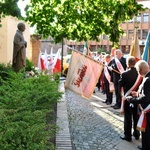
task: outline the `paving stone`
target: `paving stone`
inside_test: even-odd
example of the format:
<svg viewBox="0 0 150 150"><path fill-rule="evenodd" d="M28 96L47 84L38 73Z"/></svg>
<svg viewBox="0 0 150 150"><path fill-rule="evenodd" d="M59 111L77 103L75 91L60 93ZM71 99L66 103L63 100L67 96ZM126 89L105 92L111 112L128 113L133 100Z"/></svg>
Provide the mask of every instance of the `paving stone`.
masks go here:
<svg viewBox="0 0 150 150"><path fill-rule="evenodd" d="M74 143L73 150L81 149L86 150L131 150L129 149L137 150L137 145L140 144L140 141L127 146L128 142L120 140L120 135L123 134L123 116L121 115L120 114L119 110L113 110L110 106L106 106L106 104L103 104L102 101L105 97L105 95L96 92L96 97L101 97L101 102L99 99L91 98L91 100L86 100L80 96L70 91L66 90L66 97L69 123L71 138L73 145ZM83 145L87 145L86 147ZM79 141L81 142L76 142Z"/></svg>
<svg viewBox="0 0 150 150"><path fill-rule="evenodd" d="M115 110L111 107L101 102L105 99L105 95L99 92L97 92L92 96L90 100L87 100L76 94L68 90L65 90L63 86L59 89L65 93L63 96L62 100L58 105L58 116L57 122L60 127L61 130L57 133L56 143L57 147L57 150L137 150L137 145L141 145L141 139L139 140L134 140L133 138L132 142L127 142L120 139L120 135L124 134L123 133L123 123L124 117L120 114L119 110ZM113 95L113 105L115 102L115 98ZM64 85L62 82L62 86Z"/></svg>

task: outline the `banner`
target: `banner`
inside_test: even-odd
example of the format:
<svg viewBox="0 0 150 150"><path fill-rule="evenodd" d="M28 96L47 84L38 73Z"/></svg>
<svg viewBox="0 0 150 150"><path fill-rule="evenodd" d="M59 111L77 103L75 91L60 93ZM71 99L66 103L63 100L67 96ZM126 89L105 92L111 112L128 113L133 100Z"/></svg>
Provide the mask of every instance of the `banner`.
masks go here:
<svg viewBox="0 0 150 150"><path fill-rule="evenodd" d="M67 88L72 91L88 99L90 98L93 93L95 87L103 69L103 65L95 61L87 56L76 51L73 51L67 75L65 84L65 88Z"/></svg>
<svg viewBox="0 0 150 150"><path fill-rule="evenodd" d="M129 56L133 56L136 58L136 62L137 61L141 59L141 56L140 49L138 36L137 29L135 29L134 34L134 39L133 39L130 51Z"/></svg>
<svg viewBox="0 0 150 150"><path fill-rule="evenodd" d="M142 56L142 59L149 63L150 63L149 60L150 62L150 30L147 36L145 45Z"/></svg>
<svg viewBox="0 0 150 150"><path fill-rule="evenodd" d="M44 59L44 63L45 69L48 69L48 61L47 54L47 50L45 48Z"/></svg>
<svg viewBox="0 0 150 150"><path fill-rule="evenodd" d="M40 50L38 61L38 66L37 67L41 70L45 70L44 59L43 61L42 55Z"/></svg>
<svg viewBox="0 0 150 150"><path fill-rule="evenodd" d="M61 53L62 49L60 48L59 48L54 59L54 64L53 73L57 73L61 72Z"/></svg>
<svg viewBox="0 0 150 150"><path fill-rule="evenodd" d="M53 52L53 47L51 47L51 51L49 56L48 59L48 69L52 71L54 67L54 63Z"/></svg>

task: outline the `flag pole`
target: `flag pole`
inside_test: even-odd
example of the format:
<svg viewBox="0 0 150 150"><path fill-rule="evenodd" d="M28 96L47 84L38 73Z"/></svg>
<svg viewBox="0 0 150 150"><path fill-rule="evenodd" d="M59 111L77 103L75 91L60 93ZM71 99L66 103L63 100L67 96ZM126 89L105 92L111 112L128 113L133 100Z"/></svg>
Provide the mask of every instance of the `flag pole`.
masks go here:
<svg viewBox="0 0 150 150"><path fill-rule="evenodd" d="M87 55L90 56L89 53L89 42L87 40Z"/></svg>
<svg viewBox="0 0 150 150"><path fill-rule="evenodd" d="M98 62L89 56L88 55L84 55L84 54L76 50L72 50L74 51L81 54L82 56L83 54L85 58L86 57L104 66L108 67L110 67L104 64L103 63L102 61ZM115 72L117 72L115 73L122 74L120 72L114 69L111 70Z"/></svg>
<svg viewBox="0 0 150 150"><path fill-rule="evenodd" d="M63 46L64 42L62 37L62 45L61 58L61 76L62 78L63 65Z"/></svg>

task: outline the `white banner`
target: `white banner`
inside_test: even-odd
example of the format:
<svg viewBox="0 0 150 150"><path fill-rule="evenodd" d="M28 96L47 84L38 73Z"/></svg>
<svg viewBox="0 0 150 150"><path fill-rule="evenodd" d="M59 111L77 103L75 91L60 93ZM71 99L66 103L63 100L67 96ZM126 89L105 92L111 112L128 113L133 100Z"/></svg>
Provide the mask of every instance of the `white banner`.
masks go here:
<svg viewBox="0 0 150 150"><path fill-rule="evenodd" d="M76 51L73 51L71 59L69 66L69 67L65 84L65 88L67 88L72 91L88 99L90 98L93 93L95 87L103 69L103 65L95 61L91 58L87 57L87 56L80 53Z"/></svg>

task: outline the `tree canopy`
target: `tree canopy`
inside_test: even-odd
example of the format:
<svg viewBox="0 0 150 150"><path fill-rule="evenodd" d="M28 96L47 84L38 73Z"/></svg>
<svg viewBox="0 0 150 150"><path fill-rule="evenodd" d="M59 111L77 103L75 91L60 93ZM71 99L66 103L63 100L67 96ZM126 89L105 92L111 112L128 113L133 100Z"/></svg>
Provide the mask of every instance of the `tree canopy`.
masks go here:
<svg viewBox="0 0 150 150"><path fill-rule="evenodd" d="M1 0L0 3L0 21L1 23L1 18L7 15L12 15L10 16L19 17L17 18L21 17L21 13L20 9L17 4L19 0Z"/></svg>
<svg viewBox="0 0 150 150"><path fill-rule="evenodd" d="M122 29L119 26L119 24L127 20L131 19L139 13L145 9L134 0L37 0L31 0L29 5L26 8L26 14L27 16L26 21L30 22L32 27L36 24L37 32L45 37L52 36L55 42L60 42L63 38L80 41L85 40L98 40L101 34L105 34L109 36L110 42L117 43L121 34L123 33Z"/></svg>

